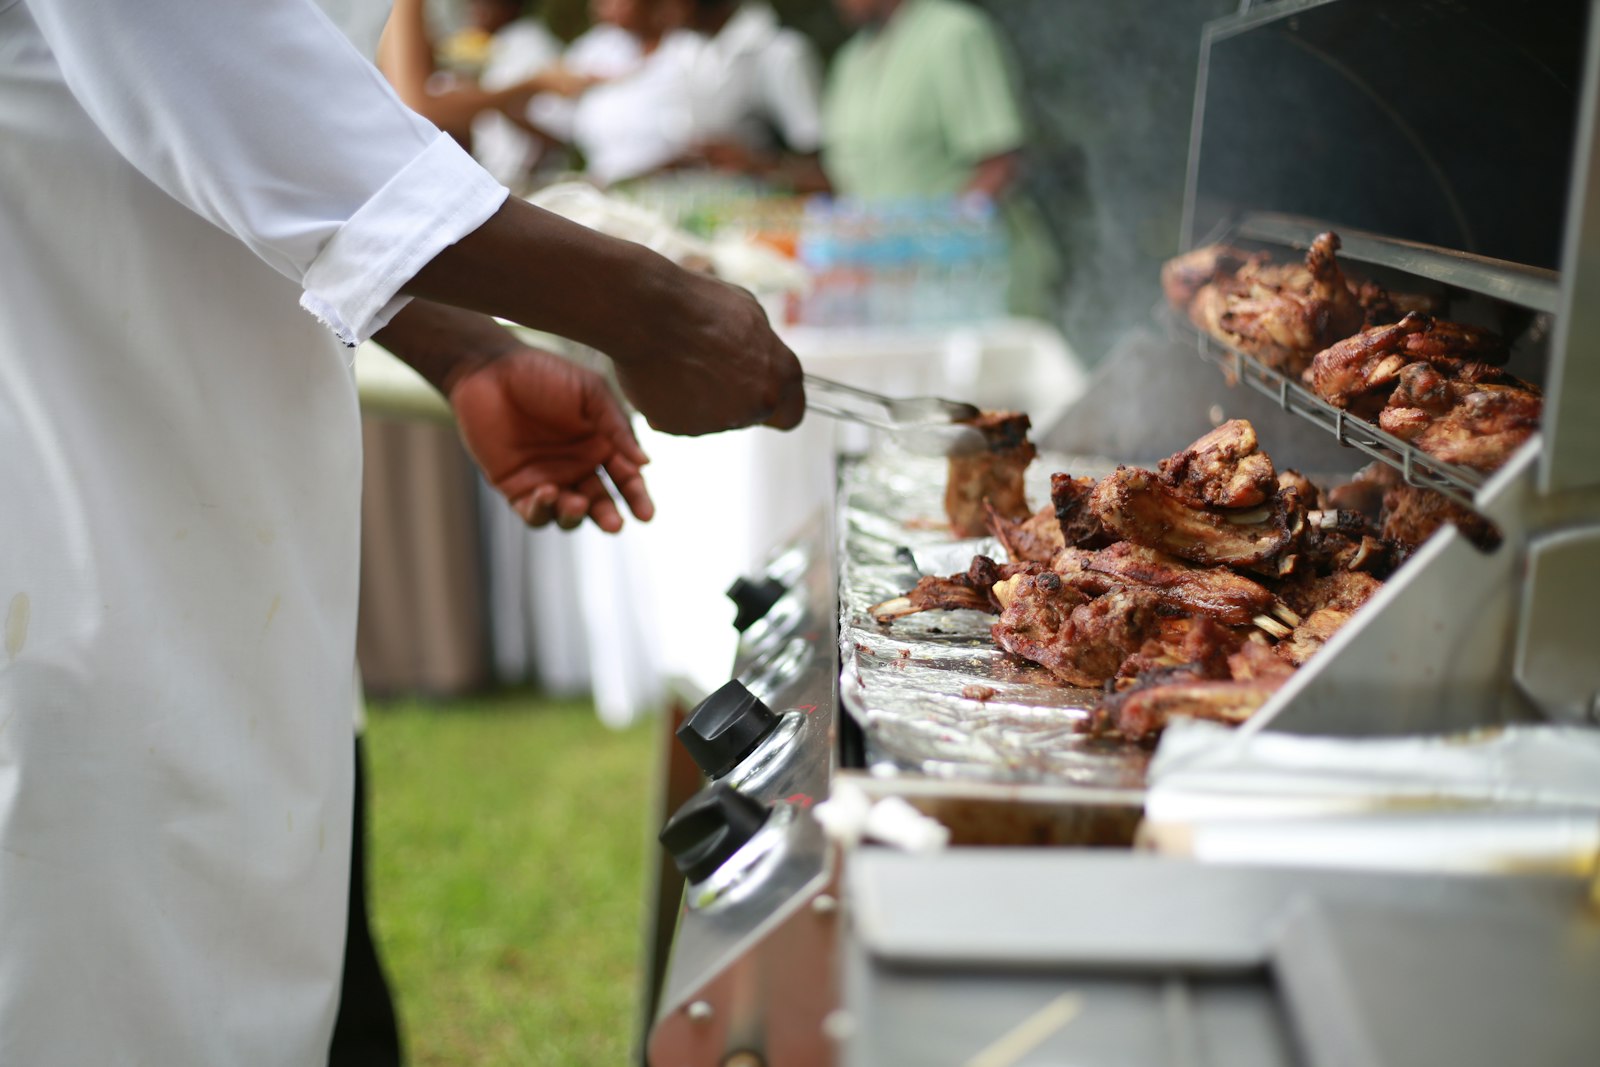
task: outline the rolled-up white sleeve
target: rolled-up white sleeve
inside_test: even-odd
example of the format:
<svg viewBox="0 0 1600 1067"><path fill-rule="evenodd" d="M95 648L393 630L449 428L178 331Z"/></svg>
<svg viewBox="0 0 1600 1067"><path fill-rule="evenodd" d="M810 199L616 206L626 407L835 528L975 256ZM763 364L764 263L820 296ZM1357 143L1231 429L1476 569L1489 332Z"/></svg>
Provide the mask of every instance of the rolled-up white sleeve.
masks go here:
<svg viewBox="0 0 1600 1067"><path fill-rule="evenodd" d="M23 0L48 43L70 90L118 152L161 189L251 248L260 258L304 288L301 303L349 344L364 340L399 309L399 289L437 253L480 226L502 205L508 193L449 138L403 105L373 66L363 58L311 0L146 0L99 4L73 0Z"/></svg>

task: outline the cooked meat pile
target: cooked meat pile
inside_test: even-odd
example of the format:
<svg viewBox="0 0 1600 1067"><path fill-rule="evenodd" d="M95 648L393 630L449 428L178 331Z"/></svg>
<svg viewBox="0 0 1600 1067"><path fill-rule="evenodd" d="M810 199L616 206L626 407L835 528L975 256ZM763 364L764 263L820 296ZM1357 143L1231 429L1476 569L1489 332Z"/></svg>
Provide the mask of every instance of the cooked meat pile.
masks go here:
<svg viewBox="0 0 1600 1067"><path fill-rule="evenodd" d="M972 454L951 456L944 507L955 537L975 537L987 534L989 527L989 508L1006 519L1019 520L1029 515L1024 486L1024 473L1037 452L1028 437L1031 422L1026 414L1010 412L984 412L969 423L983 434L987 448Z"/></svg>
<svg viewBox="0 0 1600 1067"><path fill-rule="evenodd" d="M1317 354L1303 379L1322 398L1359 416L1375 420L1386 431L1447 462L1483 471L1496 470L1538 427L1543 402L1539 390L1500 369L1509 353L1503 340L1488 330L1439 320L1414 312L1393 324L1369 328Z"/></svg>
<svg viewBox="0 0 1600 1067"><path fill-rule="evenodd" d="M1538 388L1500 369L1510 356L1505 340L1487 329L1433 318L1427 297L1390 293L1371 281L1353 285L1336 262L1337 236L1326 232L1315 239L1303 264L1273 265L1265 255L1219 245L1201 247L1167 262L1161 276L1167 299L1207 334L1304 383L1320 397L1445 461L1481 471L1494 471L1537 429L1543 403Z"/></svg>
<svg viewBox="0 0 1600 1067"><path fill-rule="evenodd" d="M1287 374L1300 375L1316 353L1362 328L1368 321L1360 290L1346 279L1334 255L1340 240L1330 232L1316 237L1303 264L1273 264L1263 255L1223 246L1205 246L1166 263L1161 278L1167 298L1204 332ZM1378 290L1368 290L1367 305L1388 298Z"/></svg>
<svg viewBox="0 0 1600 1067"><path fill-rule="evenodd" d="M1248 422L1234 419L1159 464L1155 471L1124 467L1099 480L1055 474L1051 506L1020 519L990 508L989 525L1012 559L1003 565L980 555L963 575L922 578L910 592L871 609L883 624L922 610L968 608L999 615L990 632L1000 648L1043 666L1066 685L1105 689L1098 719L1102 728L1131 739L1150 739L1174 713L1238 723L1249 716L1376 591L1395 565L1445 521L1487 532L1482 520L1427 491L1402 486L1390 468L1374 463L1349 483L1324 493L1294 471L1277 472Z"/></svg>

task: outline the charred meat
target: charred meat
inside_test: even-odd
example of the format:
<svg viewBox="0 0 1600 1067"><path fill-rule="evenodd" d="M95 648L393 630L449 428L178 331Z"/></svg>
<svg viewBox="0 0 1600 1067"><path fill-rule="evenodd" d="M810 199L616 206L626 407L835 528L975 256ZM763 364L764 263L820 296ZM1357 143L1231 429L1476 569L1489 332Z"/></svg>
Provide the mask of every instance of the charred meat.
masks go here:
<svg viewBox="0 0 1600 1067"><path fill-rule="evenodd" d="M1093 509L1106 527L1129 541L1198 563L1242 566L1260 563L1287 547L1292 537L1289 518L1279 506L1229 511L1191 506L1164 484L1159 475L1145 470L1123 467L1100 481L1092 497Z"/></svg>
<svg viewBox="0 0 1600 1067"><path fill-rule="evenodd" d="M1538 429L1543 400L1537 393L1517 386L1482 384L1451 379L1426 362L1404 367L1391 397L1379 416L1379 426L1443 461L1482 471L1491 471L1497 468Z"/></svg>
<svg viewBox="0 0 1600 1067"><path fill-rule="evenodd" d="M1160 479L1176 498L1191 507L1241 508L1255 507L1267 502L1277 487L1277 478L1270 457L1260 451L1253 426L1247 420L1235 419L1223 423L1187 448L1162 461L1158 467Z"/></svg>
<svg viewBox="0 0 1600 1067"><path fill-rule="evenodd" d="M1094 479L1061 473L1051 475L1051 498L1054 511L1065 546L1083 549L1097 549L1117 541L1117 535L1107 530L1093 509L1092 497L1096 483Z"/></svg>
<svg viewBox="0 0 1600 1067"><path fill-rule="evenodd" d="M1027 518L1032 510L1027 505L1024 487L1024 472L1035 456L1036 449L1029 439L1030 420L1026 414L1010 412L985 412L969 423L983 434L987 447L975 453L950 457L944 508L956 537L978 537L988 532L988 514L984 506L986 501L1000 516L1019 522Z"/></svg>
<svg viewBox="0 0 1600 1067"><path fill-rule="evenodd" d="M1016 585L1012 600L990 631L999 647L1043 666L1071 686L1098 687L1115 676L1122 663L1159 631L1159 596L1151 590L1134 588L1118 589L1092 600L1051 571L1023 577Z"/></svg>
<svg viewBox="0 0 1600 1067"><path fill-rule="evenodd" d="M1030 561L1048 564L1066 544L1055 508L1049 506L1020 522L1007 519L986 503L990 531L1006 550L1009 559L1014 562Z"/></svg>
<svg viewBox="0 0 1600 1067"><path fill-rule="evenodd" d="M1290 375L1300 375L1317 352L1361 329L1368 319L1356 295L1334 256L1339 244L1336 234L1323 233L1313 241L1303 265L1269 265L1254 260L1198 290L1188 308L1191 320L1204 332Z"/></svg>

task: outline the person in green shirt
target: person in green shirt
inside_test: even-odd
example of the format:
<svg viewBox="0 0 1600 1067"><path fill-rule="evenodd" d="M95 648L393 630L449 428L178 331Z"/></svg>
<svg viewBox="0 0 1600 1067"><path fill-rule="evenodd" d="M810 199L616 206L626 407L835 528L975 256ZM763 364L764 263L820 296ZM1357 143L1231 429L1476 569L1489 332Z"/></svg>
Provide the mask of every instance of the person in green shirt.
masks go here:
<svg viewBox="0 0 1600 1067"><path fill-rule="evenodd" d="M861 29L841 48L830 71L823 101L823 164L837 194L868 201L944 197L975 197L995 202L1004 214L1011 246L1010 310L1020 314L1047 315L1051 309L1060 268L1035 209L1016 189L1027 132L1006 51L994 24L984 12L960 0L834 0L843 18Z"/></svg>

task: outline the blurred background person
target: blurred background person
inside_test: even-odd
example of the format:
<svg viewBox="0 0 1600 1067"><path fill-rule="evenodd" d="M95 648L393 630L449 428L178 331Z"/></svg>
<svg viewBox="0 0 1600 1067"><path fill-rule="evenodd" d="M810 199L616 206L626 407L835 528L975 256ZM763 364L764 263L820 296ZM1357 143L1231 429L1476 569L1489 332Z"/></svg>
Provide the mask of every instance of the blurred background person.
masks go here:
<svg viewBox="0 0 1600 1067"><path fill-rule="evenodd" d="M470 0L467 7L470 30L486 37L486 49L478 82L487 91L506 90L561 65L563 44L536 14L541 5L537 0ZM525 106L486 110L475 116L471 124L472 150L476 160L498 180L514 189L523 185L536 166L548 142L539 137L527 119Z"/></svg>
<svg viewBox="0 0 1600 1067"><path fill-rule="evenodd" d="M590 26L569 44L562 56L562 65L569 71L601 80L614 80L632 73L660 40L641 16L638 0L589 0ZM571 143L573 134L574 99L553 93L536 95L528 104L523 117L546 139L547 145Z"/></svg>
<svg viewBox="0 0 1600 1067"><path fill-rule="evenodd" d="M470 148L475 120L491 111L504 116L522 116L530 100L542 92L576 97L596 82L595 77L570 73L560 63L548 63L529 75L492 88L469 78L440 77L434 40L428 29L424 0L396 0L377 47L376 63L403 103Z"/></svg>
<svg viewBox="0 0 1600 1067"><path fill-rule="evenodd" d="M693 144L685 162L698 162L717 170L752 176L801 192L825 191L828 185L818 157L822 142L821 66L815 47L804 35L782 25L771 6L758 0L678 0L677 21L699 38L686 54Z"/></svg>
<svg viewBox="0 0 1600 1067"><path fill-rule="evenodd" d="M989 15L962 0L834 0L842 18L859 29L836 55L826 83L823 107L823 165L836 192L866 201L958 197L979 205L994 204L1003 214L1010 243L1011 277L1008 305L1014 313L1044 316L1051 311L1059 266L1034 209L1017 192L1027 131L1010 58Z"/></svg>
<svg viewBox="0 0 1600 1067"><path fill-rule="evenodd" d="M648 175L679 160L690 146L692 126L687 77L688 61L696 43L677 31L684 28L684 12L678 0L612 0L604 10L611 23L633 37L639 49L639 61L630 72L595 86L573 104L568 140L581 153L586 176L602 187Z"/></svg>

